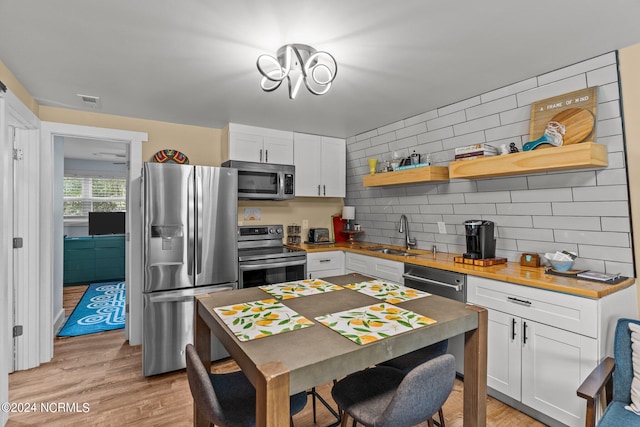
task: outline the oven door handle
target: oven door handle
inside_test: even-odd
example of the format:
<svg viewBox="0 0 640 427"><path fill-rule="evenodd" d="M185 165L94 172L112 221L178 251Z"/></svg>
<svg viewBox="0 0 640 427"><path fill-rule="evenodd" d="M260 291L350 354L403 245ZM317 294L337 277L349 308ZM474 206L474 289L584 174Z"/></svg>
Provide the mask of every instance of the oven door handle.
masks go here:
<svg viewBox="0 0 640 427"><path fill-rule="evenodd" d="M403 276L405 279L414 280L418 282L440 286L454 289L457 292L461 292L464 286L460 284L456 285L442 282L424 278L407 273L404 273Z"/></svg>
<svg viewBox="0 0 640 427"><path fill-rule="evenodd" d="M299 261L289 261L269 263L265 262L255 263L240 263L239 266L240 271L249 271L266 269L273 268L285 267L302 265L306 265L306 259Z"/></svg>

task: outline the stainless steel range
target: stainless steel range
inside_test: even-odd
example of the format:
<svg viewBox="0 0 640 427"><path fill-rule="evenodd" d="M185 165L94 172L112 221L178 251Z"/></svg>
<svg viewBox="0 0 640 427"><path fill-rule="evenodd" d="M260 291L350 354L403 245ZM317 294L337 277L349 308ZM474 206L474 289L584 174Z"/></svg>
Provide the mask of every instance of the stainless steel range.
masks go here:
<svg viewBox="0 0 640 427"><path fill-rule="evenodd" d="M238 288L244 288L304 279L306 275L306 251L285 248L283 244L284 233L282 225L262 225L258 226L238 226L238 267L239 271Z"/></svg>

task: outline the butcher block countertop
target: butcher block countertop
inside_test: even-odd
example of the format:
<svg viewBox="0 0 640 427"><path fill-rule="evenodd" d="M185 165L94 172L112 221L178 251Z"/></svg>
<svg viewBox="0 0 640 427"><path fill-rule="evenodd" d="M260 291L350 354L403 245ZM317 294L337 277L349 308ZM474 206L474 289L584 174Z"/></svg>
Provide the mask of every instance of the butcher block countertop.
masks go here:
<svg viewBox="0 0 640 427"><path fill-rule="evenodd" d="M631 286L635 283L635 279L631 278L615 285L545 274L544 267L535 268L522 266L518 263L514 262L485 267L463 264L454 262L454 256L460 256L460 254L438 253L434 256L430 251L415 249L408 251L417 255L407 256L384 254L367 250L367 248L384 247L394 248L403 250L405 248L394 246L363 242L356 242L352 244L345 242L337 242L333 244L302 244L288 247L302 249L309 253L317 252L340 251L350 252L424 266L463 273L471 275L559 292L597 299Z"/></svg>

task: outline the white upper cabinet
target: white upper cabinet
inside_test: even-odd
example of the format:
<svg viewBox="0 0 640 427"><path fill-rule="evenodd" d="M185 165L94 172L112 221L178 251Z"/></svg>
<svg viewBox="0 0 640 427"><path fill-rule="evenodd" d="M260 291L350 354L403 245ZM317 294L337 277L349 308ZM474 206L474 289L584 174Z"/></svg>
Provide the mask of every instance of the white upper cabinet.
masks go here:
<svg viewBox="0 0 640 427"><path fill-rule="evenodd" d="M293 136L293 132L236 124L231 123L226 129L227 155L225 159L265 163L286 164L294 164Z"/></svg>
<svg viewBox="0 0 640 427"><path fill-rule="evenodd" d="M296 171L295 196L345 197L346 193L346 143L345 139L298 133L294 133L294 163Z"/></svg>

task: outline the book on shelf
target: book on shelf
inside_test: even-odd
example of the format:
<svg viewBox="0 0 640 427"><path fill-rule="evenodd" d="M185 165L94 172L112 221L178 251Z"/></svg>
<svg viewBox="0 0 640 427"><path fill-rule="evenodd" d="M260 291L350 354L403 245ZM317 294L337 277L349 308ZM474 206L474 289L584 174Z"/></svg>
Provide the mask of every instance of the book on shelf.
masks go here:
<svg viewBox="0 0 640 427"><path fill-rule="evenodd" d="M488 157L497 156L497 153L496 153L475 152L477 153L456 154L454 157L455 160L466 160L470 159Z"/></svg>
<svg viewBox="0 0 640 427"><path fill-rule="evenodd" d="M454 155L479 152L492 153L498 153L498 149L495 147L485 143L478 144L474 144L468 146L458 147L454 149Z"/></svg>
<svg viewBox="0 0 640 427"><path fill-rule="evenodd" d="M603 281L604 282L613 280L617 279L622 275L619 273L615 273L613 274L600 272L589 270L577 273L577 277L582 278L593 280Z"/></svg>
<svg viewBox="0 0 640 427"><path fill-rule="evenodd" d="M412 169L417 168L430 166L430 163L418 163L420 164L407 165L401 166L397 166L395 170L397 171L402 170Z"/></svg>

